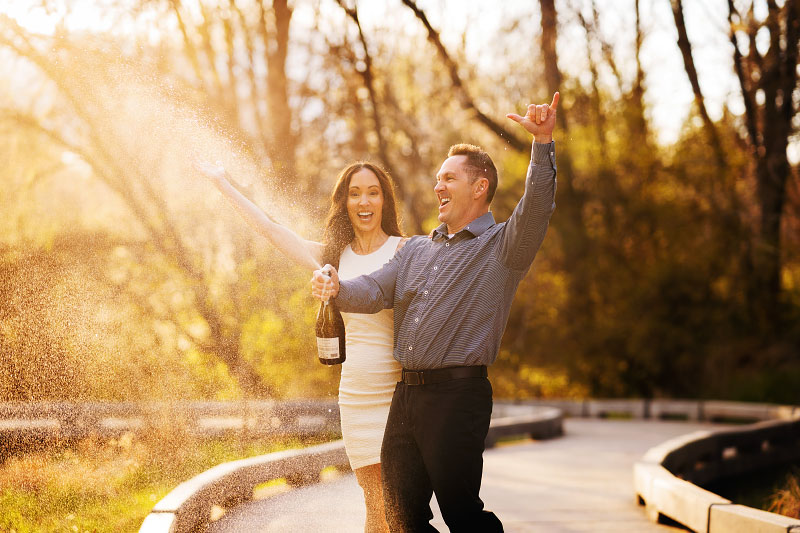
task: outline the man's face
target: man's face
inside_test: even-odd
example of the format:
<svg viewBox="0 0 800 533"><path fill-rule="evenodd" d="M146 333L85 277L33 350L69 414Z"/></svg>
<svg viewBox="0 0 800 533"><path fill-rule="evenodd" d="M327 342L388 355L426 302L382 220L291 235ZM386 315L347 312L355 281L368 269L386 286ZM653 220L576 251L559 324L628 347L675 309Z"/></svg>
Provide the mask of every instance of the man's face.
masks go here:
<svg viewBox="0 0 800 533"><path fill-rule="evenodd" d="M438 220L447 224L450 232L459 231L475 218L475 210L477 203L482 202L482 198L475 198L479 188L485 180L477 180L473 183L471 177L468 173L466 163L467 157L463 155L447 157L437 174L437 183L434 189L439 201L439 211Z"/></svg>

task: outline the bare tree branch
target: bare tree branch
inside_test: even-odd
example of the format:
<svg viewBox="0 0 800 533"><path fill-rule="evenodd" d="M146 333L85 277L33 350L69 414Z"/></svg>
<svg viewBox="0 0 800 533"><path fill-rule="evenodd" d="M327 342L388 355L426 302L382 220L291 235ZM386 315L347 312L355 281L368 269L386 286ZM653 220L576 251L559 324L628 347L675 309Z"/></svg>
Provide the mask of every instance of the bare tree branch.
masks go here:
<svg viewBox="0 0 800 533"><path fill-rule="evenodd" d="M728 18L730 30L729 36L733 49L734 68L741 88L745 111L746 118L745 122L750 139L751 147L757 150L761 143L756 128L756 107L754 99L754 93L750 88L750 78L746 73L742 54L739 47L736 35L736 29L741 21L741 16L738 12L732 0L728 0Z"/></svg>
<svg viewBox="0 0 800 533"><path fill-rule="evenodd" d="M709 117L700 85L698 75L693 58L692 50L686 29L683 11L682 0L671 0L673 14L678 34L678 46L682 54L685 70L693 90L695 103L699 111L705 130L713 149L720 169L726 168L727 164L720 138L716 127Z"/></svg>
<svg viewBox="0 0 800 533"><path fill-rule="evenodd" d="M599 32L597 29L599 25L599 14L595 0L592 0L592 26L601 46L602 53L614 76L617 81L617 87L622 94L622 84L623 78L617 66L612 45L605 39L599 38Z"/></svg>
<svg viewBox="0 0 800 533"><path fill-rule="evenodd" d="M477 119L493 133L509 144L514 149L521 152L526 152L530 150L530 143L522 140L508 131L500 124L479 110L468 90L462 81L458 73L458 68L455 62L450 56L440 39L438 32L433 28L424 12L419 8L413 0L402 0L405 5L410 8L426 28L429 40L436 47L438 54L445 64L449 73L453 87L459 95L462 107L473 111ZM557 117L561 117L564 113L559 113Z"/></svg>
<svg viewBox="0 0 800 533"><path fill-rule="evenodd" d="M606 142L605 128L598 125L605 123L606 119L602 109L602 98L600 93L598 80L599 76L596 62L593 57L591 43L593 39L599 39L595 31L596 27L595 23L587 21L579 9L575 11L587 37L587 47L586 52L591 77L592 97L592 107L595 117L595 121L598 126L594 128L597 136L598 147L603 147ZM606 150L600 149L600 155L603 161L607 160Z"/></svg>
<svg viewBox="0 0 800 533"><path fill-rule="evenodd" d="M364 69L358 71L368 92L371 106L371 113L378 145L378 155L383 165L389 173L394 178L399 198L413 213L411 224L414 226L412 233L422 233L421 221L426 217L422 210L422 204L415 199L406 186L405 180L401 179L389 156L386 139L383 133L383 123L380 113L377 94L375 87L375 76L373 70L373 62L359 18L357 8L350 8L346 6L343 0L336 0L339 5L356 25L364 55Z"/></svg>
<svg viewBox="0 0 800 533"><path fill-rule="evenodd" d="M202 85L204 85L204 77L199 62L196 49L189 34L180 10L180 0L169 0L170 4L175 15L184 41L184 45L196 77L198 81Z"/></svg>
<svg viewBox="0 0 800 533"><path fill-rule="evenodd" d="M226 331L218 308L214 308L210 295L208 282L181 238L163 198L153 190L152 185L135 160L121 147L111 148L116 132L104 126L91 109L91 93L65 72L66 67L57 62L48 61L30 43L23 30L15 25L9 25L14 35L0 34L0 44L4 44L36 65L58 88L60 92L72 106L76 117L86 126L88 148L67 140L62 134L46 127L30 116L10 113L9 118L46 136L53 142L81 156L93 169L98 177L118 195L147 233L153 246L169 264L176 266L185 277L187 285L194 295L197 312L204 318L210 330L215 354L228 366L247 394L268 394L269 390L249 363L240 357L238 343L239 331ZM138 194L132 187L133 182L139 185Z"/></svg>
<svg viewBox="0 0 800 533"><path fill-rule="evenodd" d="M268 136L266 128L266 119L259 103L259 91L256 76L256 52L250 27L247 22L243 13L237 4L235 0L229 0L230 8L236 13L246 52L247 52L248 64L245 70L249 84L250 101L250 105L255 116L256 125L259 137L262 145L268 144Z"/></svg>

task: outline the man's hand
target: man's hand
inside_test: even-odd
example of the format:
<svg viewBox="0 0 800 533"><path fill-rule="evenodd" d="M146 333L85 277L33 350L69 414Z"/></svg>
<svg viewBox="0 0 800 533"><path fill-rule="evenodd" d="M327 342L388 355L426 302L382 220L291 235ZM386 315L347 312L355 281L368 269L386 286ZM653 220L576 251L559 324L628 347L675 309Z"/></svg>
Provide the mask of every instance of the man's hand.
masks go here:
<svg viewBox="0 0 800 533"><path fill-rule="evenodd" d="M312 288L312 296L322 301L326 301L337 296L339 291L339 280L337 270L331 265L327 264L321 269L313 271L313 276L311 280Z"/></svg>
<svg viewBox="0 0 800 533"><path fill-rule="evenodd" d="M552 135L555 125L557 106L560 95L557 91L553 97L552 104L528 105L526 116L520 116L516 114L507 114L507 118L511 119L520 124L530 133L534 135L535 142L546 144L552 142Z"/></svg>

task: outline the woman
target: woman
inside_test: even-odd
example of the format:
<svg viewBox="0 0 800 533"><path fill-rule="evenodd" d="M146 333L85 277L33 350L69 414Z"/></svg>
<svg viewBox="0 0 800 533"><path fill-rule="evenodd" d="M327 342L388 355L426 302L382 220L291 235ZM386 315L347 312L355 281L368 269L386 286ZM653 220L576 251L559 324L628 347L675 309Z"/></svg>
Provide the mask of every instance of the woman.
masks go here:
<svg viewBox="0 0 800 533"><path fill-rule="evenodd" d="M251 226L267 238L285 255L299 264L314 270L329 262L337 268L340 279L347 279L375 271L388 261L406 241L400 229L393 185L390 177L379 167L368 162L356 162L345 168L339 175L332 195L322 243L304 240L291 230L275 222L231 185L224 167L196 161L193 165L216 186ZM388 531L384 513L381 483L380 449L394 387L400 377L401 367L393 357L393 310L385 310L373 315L342 313L345 322L347 358L342 368L339 392L339 403L343 438L351 466L364 493L366 508L365 532L370 533Z"/></svg>

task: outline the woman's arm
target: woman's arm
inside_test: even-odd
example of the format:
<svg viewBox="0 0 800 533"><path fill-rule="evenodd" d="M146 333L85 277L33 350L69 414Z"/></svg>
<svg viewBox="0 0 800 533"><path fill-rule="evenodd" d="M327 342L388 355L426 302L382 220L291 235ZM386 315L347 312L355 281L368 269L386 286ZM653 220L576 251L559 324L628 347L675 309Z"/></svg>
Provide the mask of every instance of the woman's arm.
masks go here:
<svg viewBox="0 0 800 533"><path fill-rule="evenodd" d="M321 243L305 240L288 228L274 221L262 210L233 186L228 179L228 175L225 169L220 165L215 165L204 161L194 160L193 164L194 168L209 180L222 194L251 227L266 238L287 257L298 264L312 270L319 269L323 248Z"/></svg>

